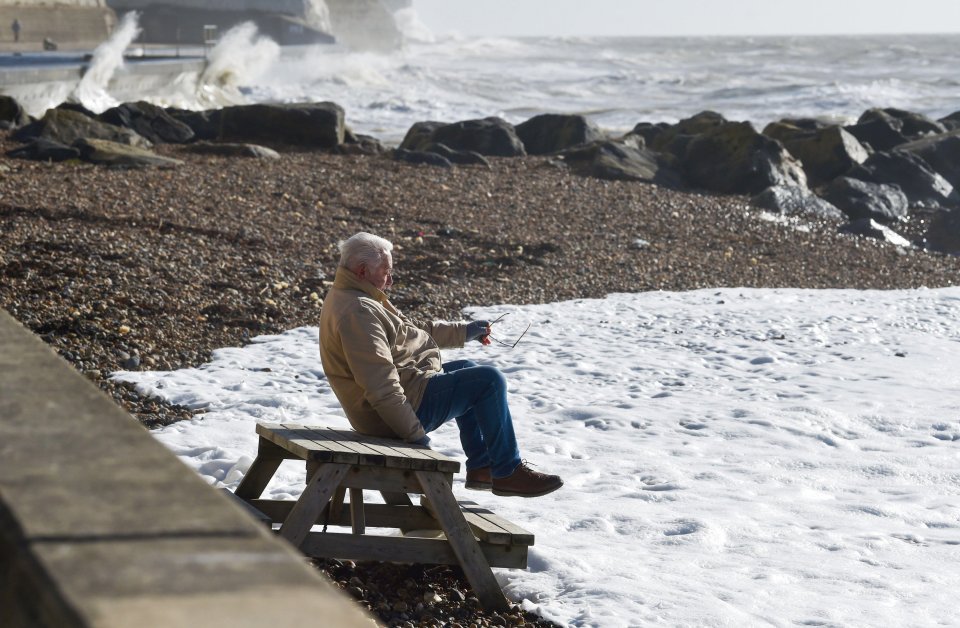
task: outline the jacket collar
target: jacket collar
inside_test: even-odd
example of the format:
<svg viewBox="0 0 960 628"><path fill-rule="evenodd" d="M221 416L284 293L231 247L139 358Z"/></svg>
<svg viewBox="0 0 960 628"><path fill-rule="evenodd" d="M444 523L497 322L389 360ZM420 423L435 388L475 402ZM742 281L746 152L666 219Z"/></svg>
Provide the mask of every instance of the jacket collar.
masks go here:
<svg viewBox="0 0 960 628"><path fill-rule="evenodd" d="M375 300L393 313L399 313L389 300L386 294L372 285L368 282L360 279L355 273L344 267L338 267L336 273L333 287L345 290L361 291Z"/></svg>

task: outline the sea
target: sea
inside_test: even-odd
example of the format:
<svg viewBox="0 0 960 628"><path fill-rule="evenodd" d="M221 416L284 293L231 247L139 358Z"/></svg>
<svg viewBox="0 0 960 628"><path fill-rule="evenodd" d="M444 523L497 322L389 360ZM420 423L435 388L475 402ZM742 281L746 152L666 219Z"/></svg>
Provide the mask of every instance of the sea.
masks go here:
<svg viewBox="0 0 960 628"><path fill-rule="evenodd" d="M515 124L541 113L582 114L610 133L627 132L640 122L674 122L709 109L731 120L750 121L759 129L775 119L807 117L852 124L867 108L896 107L939 118L960 110L960 34L938 35L707 37L548 37L526 38L439 36L429 31L414 15L398 21L406 37L402 47L388 52L354 49L339 45L280 47L262 35L249 22L226 33L212 50L204 51L210 66L197 77L181 77L161 87L147 86L124 95L164 105L201 109L241 103L333 101L345 108L347 124L357 133L372 135L387 144L398 144L413 123L428 120L448 122L496 116ZM120 102L109 92L112 79L124 72L123 58L154 53L136 45L137 25L125 22L94 56L98 84L70 95L97 112ZM32 106L34 116L59 103L48 99Z"/></svg>
<svg viewBox="0 0 960 628"><path fill-rule="evenodd" d="M279 56L275 67L244 86L249 99L289 101L332 100L345 108L349 125L357 132L370 134L388 142L398 142L413 123L425 120L454 122L495 115L515 124L542 113L581 114L610 132L627 132L640 122L675 122L705 110L717 111L730 120L750 121L759 128L782 118L811 117L845 124L855 122L864 111L877 107L896 107L939 118L960 110L960 35L800 37L715 37L441 38L411 41L393 55L342 50L329 46Z"/></svg>

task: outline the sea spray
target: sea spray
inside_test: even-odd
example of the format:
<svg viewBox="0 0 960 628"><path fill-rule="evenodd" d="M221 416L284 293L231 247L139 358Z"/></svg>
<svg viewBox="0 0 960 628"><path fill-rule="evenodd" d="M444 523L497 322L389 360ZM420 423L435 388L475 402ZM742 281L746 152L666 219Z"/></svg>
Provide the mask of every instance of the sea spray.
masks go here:
<svg viewBox="0 0 960 628"><path fill-rule="evenodd" d="M404 43L412 42L427 43L435 43L435 37L433 33L425 23L420 18L415 9L411 6L398 9L393 14L397 27L403 38Z"/></svg>
<svg viewBox="0 0 960 628"><path fill-rule="evenodd" d="M327 33L332 31L329 9L326 4L325 0L304 0L304 18L307 25L316 30Z"/></svg>
<svg viewBox="0 0 960 628"><path fill-rule="evenodd" d="M238 104L247 101L239 89L243 86L257 79L276 62L280 54L280 47L271 39L258 33L256 25L251 22L244 22L228 30L210 52L207 65L198 80L196 92L199 107L222 106L228 104Z"/></svg>
<svg viewBox="0 0 960 628"><path fill-rule="evenodd" d="M99 113L120 103L107 92L111 78L124 64L124 51L139 35L141 30L138 24L139 13L127 12L116 28L107 39L95 48L88 67L68 100L80 103L90 110Z"/></svg>

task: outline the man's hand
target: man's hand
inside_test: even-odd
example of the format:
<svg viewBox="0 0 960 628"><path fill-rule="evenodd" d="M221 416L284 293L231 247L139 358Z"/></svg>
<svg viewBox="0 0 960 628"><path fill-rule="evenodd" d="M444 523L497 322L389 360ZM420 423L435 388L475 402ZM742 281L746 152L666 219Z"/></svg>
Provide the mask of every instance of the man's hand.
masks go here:
<svg viewBox="0 0 960 628"><path fill-rule="evenodd" d="M423 438L413 441L413 445L414 444L422 446L429 447L431 440L429 436L425 435Z"/></svg>
<svg viewBox="0 0 960 628"><path fill-rule="evenodd" d="M478 320L476 321L471 321L466 328L466 341L478 340L480 342L485 345L489 345L490 343L489 335L491 332L490 322L485 320Z"/></svg>

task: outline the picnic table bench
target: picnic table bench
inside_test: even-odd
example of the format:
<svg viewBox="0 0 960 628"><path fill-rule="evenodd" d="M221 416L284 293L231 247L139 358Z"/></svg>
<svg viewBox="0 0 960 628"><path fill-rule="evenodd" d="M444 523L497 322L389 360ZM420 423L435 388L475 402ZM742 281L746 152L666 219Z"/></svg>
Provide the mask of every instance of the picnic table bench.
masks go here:
<svg viewBox="0 0 960 628"><path fill-rule="evenodd" d="M460 470L460 463L431 449L397 440L367 436L350 430L305 425L257 423L258 454L234 494L248 504L267 525L279 524L278 534L309 556L341 559L460 565L484 608L503 611L509 607L490 567L526 568L528 547L534 543L533 534L473 503L456 501L452 491L452 475ZM288 458L306 461L306 487L298 500L261 500L261 495L282 462ZM364 503L363 490L379 491L385 504ZM403 535L368 534L368 528L398 528ZM328 526L350 527L350 533L327 532ZM420 505L414 505L408 494L420 494ZM343 507L349 491L348 511ZM322 531L313 531L313 526L322 526Z"/></svg>

